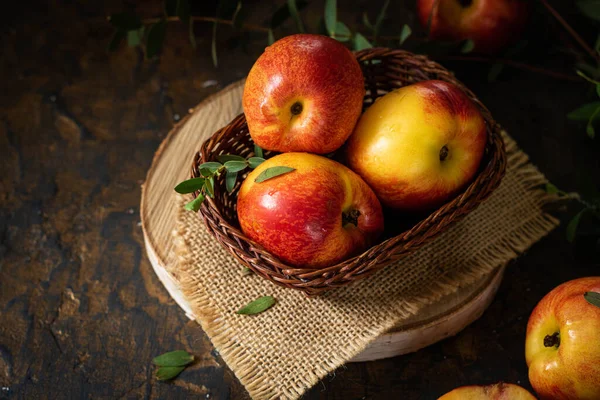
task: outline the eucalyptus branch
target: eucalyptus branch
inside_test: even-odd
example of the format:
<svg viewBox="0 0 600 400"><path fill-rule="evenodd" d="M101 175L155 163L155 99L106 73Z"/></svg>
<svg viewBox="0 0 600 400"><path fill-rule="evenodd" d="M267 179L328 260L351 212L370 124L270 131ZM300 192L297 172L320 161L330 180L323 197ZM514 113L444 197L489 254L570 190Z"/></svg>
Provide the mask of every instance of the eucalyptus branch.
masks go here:
<svg viewBox="0 0 600 400"><path fill-rule="evenodd" d="M539 0L554 17L568 32L581 46L590 56L598 62L600 62L600 54L590 47L583 39L566 21L546 0Z"/></svg>
<svg viewBox="0 0 600 400"><path fill-rule="evenodd" d="M543 68L507 59L500 59L477 56L444 56L435 58L438 60L459 61L465 61L500 64L511 66L516 68L542 74L556 78L577 82L581 82L581 80L575 76L566 74L556 71L550 70Z"/></svg>

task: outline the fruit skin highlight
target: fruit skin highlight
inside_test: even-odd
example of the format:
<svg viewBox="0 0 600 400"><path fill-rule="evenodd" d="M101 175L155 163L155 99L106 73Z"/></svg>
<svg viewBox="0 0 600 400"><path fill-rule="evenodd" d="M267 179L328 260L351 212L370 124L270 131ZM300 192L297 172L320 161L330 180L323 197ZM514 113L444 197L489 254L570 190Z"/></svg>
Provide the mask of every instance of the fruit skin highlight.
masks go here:
<svg viewBox="0 0 600 400"><path fill-rule="evenodd" d="M326 36L305 34L299 34L284 37L265 49L252 68L246 80L242 99L243 107L251 137L256 144L264 149L282 152L307 152L319 154L330 153L341 147L351 133L362 111L363 99L365 94L364 79L359 63L354 56L343 44Z"/></svg>
<svg viewBox="0 0 600 400"><path fill-rule="evenodd" d="M432 209L443 204L458 194L476 175L484 152L487 139L486 124L478 108L456 85L437 80L421 82L392 91L380 98L366 110L359 120L354 132L348 141L347 152L348 165L370 185L383 204L395 209L406 211L420 211Z"/></svg>
<svg viewBox="0 0 600 400"><path fill-rule="evenodd" d="M245 179L238 195L237 208L239 222L245 235L262 246L284 262L298 267L315 268L331 266L363 251L372 245L383 231L384 224L381 206L374 193L360 177L343 165L324 157L306 153L283 153L262 163ZM260 182L254 180L266 169L276 166L295 167L294 171Z"/></svg>

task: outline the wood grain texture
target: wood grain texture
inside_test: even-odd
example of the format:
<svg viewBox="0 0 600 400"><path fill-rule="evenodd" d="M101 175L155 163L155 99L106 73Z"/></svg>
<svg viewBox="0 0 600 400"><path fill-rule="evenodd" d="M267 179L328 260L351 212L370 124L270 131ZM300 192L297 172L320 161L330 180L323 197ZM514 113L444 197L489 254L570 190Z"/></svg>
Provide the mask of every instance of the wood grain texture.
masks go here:
<svg viewBox="0 0 600 400"><path fill-rule="evenodd" d="M125 10L122 2L12 2L3 19L0 95L0 399L245 399L248 395L195 322L188 320L157 278L145 253L139 214L140 188L158 146L182 115L205 98L245 76L266 45L266 35L246 36L247 49L228 47L232 41L243 39L226 27L219 31L219 68L213 68L210 53L212 24L196 24L197 50L189 45L187 27L171 22L160 60L144 60L142 53L123 44L114 54L105 50L113 32L105 16ZM456 336L405 356L364 363L350 363L314 387L304 398L329 400L401 398L405 400L434 399L457 386L505 381L529 388L523 348L526 322L533 307L549 290L568 279L599 274L598 237L589 232L572 245L564 239L564 227L560 227L508 267L497 296L483 316ZM586 139L585 126L565 119L565 114L591 99L586 84L572 84L506 67L497 83L487 83L487 66L458 62L446 65L477 94L530 157L560 189L582 191L597 186L600 173L600 141ZM192 352L199 361L171 383L156 382L150 360L156 355L180 348ZM351 26L361 9L376 17L382 3L364 0L355 7L339 7L339 18ZM572 73L564 58L547 51L539 51L535 64ZM268 20L275 6L264 2L248 2L257 23ZM137 5L136 11L145 16L161 16L164 2L151 0ZM317 26L323 3L312 2L303 14L307 26ZM414 2L390 2L388 15L410 16ZM569 19L585 25L570 1L556 1L558 10L570 10ZM211 2L196 2L198 15L215 15ZM558 40L557 30L539 30Z"/></svg>
<svg viewBox="0 0 600 400"><path fill-rule="evenodd" d="M189 318L195 319L188 301L180 290L180 280L185 278L178 268L177 261L173 254L173 241L172 232L175 228L176 221L174 216L175 198L172 188L180 181L186 179L190 162L199 145L241 112L241 96L244 82L240 81L229 86L222 91L206 99L192 110L188 116L174 127L157 150L143 186L140 212L147 254L157 275L175 301L179 304ZM457 333L480 316L491 301L501 281L503 269L481 279L475 283L461 288L457 293L444 297L437 302L423 309L416 315L404 321L393 329L390 333L379 338L353 361L363 361L391 357L416 351Z"/></svg>

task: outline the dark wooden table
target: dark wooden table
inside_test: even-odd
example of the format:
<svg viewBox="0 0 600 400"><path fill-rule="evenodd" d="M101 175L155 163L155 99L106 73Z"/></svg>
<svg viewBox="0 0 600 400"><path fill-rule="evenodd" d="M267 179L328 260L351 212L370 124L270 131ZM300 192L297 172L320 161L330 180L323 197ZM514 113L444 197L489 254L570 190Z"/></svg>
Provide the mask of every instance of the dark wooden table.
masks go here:
<svg viewBox="0 0 600 400"><path fill-rule="evenodd" d="M114 54L105 51L112 32L104 17L124 7L119 1L106 2L56 2L17 5L3 16L0 79L0 398L247 398L247 394L196 323L188 321L155 276L145 254L139 216L140 188L157 146L175 122L199 101L245 75L266 43L254 37L243 47L232 48L231 29L221 28L218 69L212 66L210 51L211 24L197 24L198 49L194 51L187 42L187 29L177 24L170 26L161 60L145 61L141 51L122 45ZM356 398L433 399L456 386L508 381L530 388L523 352L526 322L533 307L552 287L572 278L599 274L599 252L595 237L568 244L563 225L511 265L496 299L482 318L455 337L413 354L381 361L347 365L312 389L305 398L347 399ZM448 64L478 95L548 177L566 191L581 191L600 176L600 140L587 139L583 126L566 120L565 114L590 98L590 86L508 68L496 83L486 82L487 64L456 62ZM150 360L157 355L180 347L194 353L199 361L171 383L156 382ZM568 56L551 53L536 60L570 73ZM380 7L363 0L346 19L359 24L361 11ZM270 15L273 8L252 0L249 7L254 16ZM160 14L161 3L152 1L137 10L148 16ZM401 18L410 21L413 15L404 13ZM317 24L316 14L305 17ZM566 221L570 212L558 214Z"/></svg>

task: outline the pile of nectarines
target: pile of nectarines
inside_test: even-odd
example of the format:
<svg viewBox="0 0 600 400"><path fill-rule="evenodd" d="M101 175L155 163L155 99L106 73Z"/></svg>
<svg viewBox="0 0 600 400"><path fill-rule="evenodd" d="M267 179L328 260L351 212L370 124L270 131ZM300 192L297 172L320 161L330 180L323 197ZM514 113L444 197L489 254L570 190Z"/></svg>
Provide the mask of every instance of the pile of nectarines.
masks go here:
<svg viewBox="0 0 600 400"><path fill-rule="evenodd" d="M261 148L281 153L258 166L244 181L239 191L237 203L238 219L243 233L286 263L303 268L317 268L331 266L363 251L376 242L385 227L381 202L387 208L409 213L435 209L457 195L475 176L482 158L487 139L486 125L478 108L459 87L443 81L424 81L395 90L381 97L362 114L365 83L361 68L353 54L341 43L325 36L300 34L286 37L269 46L252 67L244 87L243 106L251 139ZM337 151L344 156L346 166L325 156Z"/></svg>

